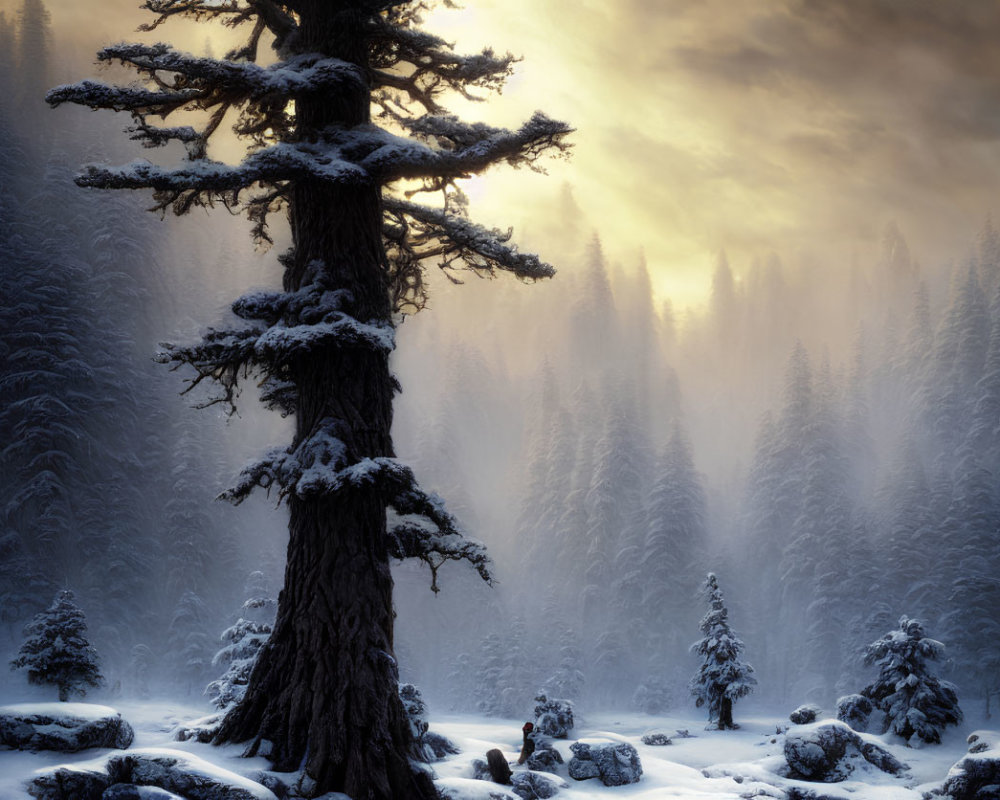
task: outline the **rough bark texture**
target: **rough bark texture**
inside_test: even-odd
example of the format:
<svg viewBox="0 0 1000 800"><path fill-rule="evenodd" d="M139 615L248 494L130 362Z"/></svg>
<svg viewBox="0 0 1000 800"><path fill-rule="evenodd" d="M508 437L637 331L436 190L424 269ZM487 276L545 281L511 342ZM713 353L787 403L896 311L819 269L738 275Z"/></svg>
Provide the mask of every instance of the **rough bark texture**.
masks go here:
<svg viewBox="0 0 1000 800"><path fill-rule="evenodd" d="M318 794L340 790L355 800L413 800L437 797L429 776L412 768L413 741L397 691L398 673L393 651L392 585L385 527L385 497L375 488L347 490L312 501L290 496L290 537L285 578L274 633L260 655L243 702L225 718L218 741L251 741L251 753L263 739L272 742L271 756L277 770L305 769ZM286 291L300 288L311 263L322 262L322 281L332 288L348 288L354 299L348 311L361 321L389 321L391 313L381 232L381 200L378 188L338 188L303 179L292 190L289 213L295 250L284 277ZM365 349L332 349L320 357L313 355L294 369L298 393L296 444L309 435L323 419L341 420L339 435L353 460L393 455L390 435L393 389L387 354ZM301 49L364 64L366 47L360 29L361 13L334 3L315 0L295 4L301 16ZM369 120L369 93L358 91L316 101L302 100L296 109L298 130L303 137L330 124L355 125Z"/></svg>

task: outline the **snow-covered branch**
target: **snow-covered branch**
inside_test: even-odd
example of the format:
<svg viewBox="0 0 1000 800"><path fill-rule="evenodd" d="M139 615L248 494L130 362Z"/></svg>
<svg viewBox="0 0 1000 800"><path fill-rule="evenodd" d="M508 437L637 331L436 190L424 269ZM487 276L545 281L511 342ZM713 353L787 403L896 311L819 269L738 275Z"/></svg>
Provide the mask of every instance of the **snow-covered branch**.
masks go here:
<svg viewBox="0 0 1000 800"><path fill-rule="evenodd" d="M454 53L450 44L439 37L395 22L391 18L379 20L372 38L375 45L373 84L384 96L378 101L386 108L393 106L404 109L406 100L415 102L431 113L441 112L442 108L438 101L441 94L448 91L455 92L470 100L481 100L485 98L469 90L477 89L486 92L500 92L517 59L512 54L497 55L490 47L475 55L462 55ZM404 101L391 102L390 92L402 93Z"/></svg>
<svg viewBox="0 0 1000 800"><path fill-rule="evenodd" d="M141 74L151 75L164 72L183 77L175 79L176 89L192 83L199 88L209 88L220 93L237 93L249 99L256 99L269 94L281 95L285 99L299 95L336 90L349 85L363 85L363 73L357 66L344 61L312 53L301 54L263 68L251 62L199 57L178 51L166 44L119 43L102 49L98 54L99 61L116 61L134 68Z"/></svg>
<svg viewBox="0 0 1000 800"><path fill-rule="evenodd" d="M517 131L463 123L450 116L424 117L409 126L412 132L449 143L449 150L422 146L412 140L383 133L384 143L367 154L358 164L384 184L401 179L433 178L439 181L467 177L481 172L492 165L503 162L515 167L526 166L537 169L537 162L541 155L554 151L558 154L567 153L569 145L563 140L573 130L565 123L554 120L538 111Z"/></svg>
<svg viewBox="0 0 1000 800"><path fill-rule="evenodd" d="M75 182L82 187L110 189L132 189L151 188L159 192L176 193L192 192L204 197L206 203L214 198L224 202L235 200L241 190L256 184L272 186L280 182L307 177L316 178L332 183L357 185L367 181L369 176L357 165L332 157L328 151L305 144L295 145L282 143L250 154L238 165L231 165L209 159L187 162L176 168L161 167L146 160L138 160L119 166L87 165Z"/></svg>
<svg viewBox="0 0 1000 800"><path fill-rule="evenodd" d="M390 554L399 559L418 558L430 567L432 575L432 591L438 592L437 576L439 568L447 561L467 560L485 581L492 584L492 563L483 544L466 537L459 523L447 510L441 498L423 491L418 485L411 469L392 458L384 457L353 458L341 438L346 422L325 417L311 433L295 446L284 450L270 450L263 458L245 466L233 487L219 496L238 505L256 488L277 488L280 500L292 494L302 500L335 494L348 489L370 489L385 496L393 512L387 524Z"/></svg>
<svg viewBox="0 0 1000 800"><path fill-rule="evenodd" d="M396 516L389 520L388 531L390 538L392 555L398 559L417 558L427 564L431 571L433 592L438 593L437 577L439 568L447 561L467 561L475 568L482 579L493 585L492 562L484 545L475 540L467 538L460 524L447 510L443 500L435 494L424 492L417 483L411 471L407 469L405 479L390 504Z"/></svg>
<svg viewBox="0 0 1000 800"><path fill-rule="evenodd" d="M259 145L290 129L291 122L286 112L289 100L314 93L336 91L348 85L361 86L365 79L357 66L313 53L299 54L265 68L250 61L196 57L176 50L165 44L122 43L105 48L97 54L100 61L116 61L135 69L157 88L109 86L92 80L56 87L45 97L52 106L70 102L91 107L130 112L138 123L134 131L146 146L159 146L179 137L174 132L183 131L185 144L197 143L198 147L188 147L191 158L203 158L210 138L230 108L239 107L245 110L235 128L239 134L250 137ZM158 129L148 123L149 115L164 118L178 109L199 110L215 109L205 128L196 136L190 133L195 129ZM247 58L257 45L252 42L235 54ZM164 79L163 74L173 75L171 80Z"/></svg>
<svg viewBox="0 0 1000 800"><path fill-rule="evenodd" d="M197 406L206 407L217 404L226 404L230 413L235 413L235 401L239 393L239 382L248 376L254 364L254 349L257 338L265 329L261 326L237 330L221 330L209 329L197 344L186 346L163 343L155 358L159 363L173 364L175 369L185 365L193 367L196 374L188 383L185 394L191 391L206 379L216 382L222 393Z"/></svg>
<svg viewBox="0 0 1000 800"><path fill-rule="evenodd" d="M350 293L340 290L329 290L313 282L294 292L254 292L240 298L231 306L236 315L251 322L246 328L230 330L209 330L198 343L186 346L164 344L157 361L193 367L196 374L185 391L189 391L206 379L214 381L222 392L202 405L225 404L233 412L240 382L248 377L255 368L260 368L265 377L260 384L262 399L267 405L290 411L295 395L295 384L290 378L292 366L302 359L328 349L368 349L389 353L394 347L394 331L391 323L372 321L365 323L354 318L344 307L350 300ZM279 482L286 486L288 479Z"/></svg>
<svg viewBox="0 0 1000 800"><path fill-rule="evenodd" d="M425 301L422 261L433 258L451 281L461 283L455 271L468 270L485 277L493 276L497 270L507 271L521 279L530 281L552 277L556 270L533 254L520 252L510 241L513 232L484 228L460 214L418 204L395 197L386 197L383 202L386 220L384 235L392 271L391 282L395 307L421 309Z"/></svg>

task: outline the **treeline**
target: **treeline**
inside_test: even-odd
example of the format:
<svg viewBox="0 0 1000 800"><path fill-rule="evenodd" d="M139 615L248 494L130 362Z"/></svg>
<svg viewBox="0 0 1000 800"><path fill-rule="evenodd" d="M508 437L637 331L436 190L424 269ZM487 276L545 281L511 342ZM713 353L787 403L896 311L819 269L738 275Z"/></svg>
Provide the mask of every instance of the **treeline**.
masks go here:
<svg viewBox="0 0 1000 800"><path fill-rule="evenodd" d="M237 610L246 573L259 567L260 553L241 551L234 517L212 499L225 486L225 449L217 419L196 415L180 397L181 380L151 361L158 341L178 324L183 289L175 283L180 250L169 246L164 225L143 210L144 197L88 192L74 187L72 177L81 162L132 156L100 149L93 140L79 141L43 103L44 92L51 85L56 53L48 13L41 0L25 0L16 16L0 16L0 491L0 619L8 634L0 650L9 653L20 639L21 627L65 588L73 589L86 612L110 687L146 691L158 679L199 692L214 675L210 662L231 613Z"/></svg>
<svg viewBox="0 0 1000 800"><path fill-rule="evenodd" d="M584 699L589 706L632 706L652 711L686 703L700 606L697 577L716 570L730 587L732 618L757 669L761 696L781 702L832 702L870 681L863 650L905 615L925 621L928 632L948 645L951 675L970 702L999 692L997 631L1000 602L1000 329L1000 238L990 223L958 265L927 272L919 267L896 228L890 225L872 262L832 272L789 268L773 257L752 266L739 279L720 257L706 310L678 315L670 305L653 309L645 265L629 272L607 263L596 240L550 284L510 289L506 298L488 308L473 285L447 292L440 302L463 304L450 322L417 321L413 347L443 362L442 389L403 400L400 446L464 512L499 561L500 587L491 593L466 584L460 575L442 602L485 608L469 624L413 594L416 613L437 615L445 631L412 637L409 612L402 610L404 644L417 666L413 675L458 706L518 717L538 688ZM426 644L458 654L453 669L421 674ZM476 320L472 333L460 334L462 320Z"/></svg>

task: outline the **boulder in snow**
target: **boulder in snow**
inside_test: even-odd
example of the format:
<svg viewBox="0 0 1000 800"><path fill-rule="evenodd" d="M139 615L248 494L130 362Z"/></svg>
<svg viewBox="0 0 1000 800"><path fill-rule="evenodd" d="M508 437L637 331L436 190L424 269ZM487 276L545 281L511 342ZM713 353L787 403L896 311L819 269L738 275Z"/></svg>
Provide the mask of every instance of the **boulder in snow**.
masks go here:
<svg viewBox="0 0 1000 800"><path fill-rule="evenodd" d="M672 741L668 735L662 731L650 731L642 735L641 740L643 744L650 746L662 746L671 745Z"/></svg>
<svg viewBox="0 0 1000 800"><path fill-rule="evenodd" d="M798 777L809 781L834 782L845 780L854 770L859 760L863 760L883 771L895 775L905 770L907 766L894 757L891 753L869 737L864 739L843 722L827 720L790 731L785 737L784 753L793 777Z"/></svg>
<svg viewBox="0 0 1000 800"><path fill-rule="evenodd" d="M457 754L461 751L451 740L435 732L429 731L424 734L422 742L425 754L428 761L437 761L443 759L445 756Z"/></svg>
<svg viewBox="0 0 1000 800"><path fill-rule="evenodd" d="M821 710L819 707L813 704L804 704L795 709L790 715L789 718L792 723L797 725L808 724L815 722Z"/></svg>
<svg viewBox="0 0 1000 800"><path fill-rule="evenodd" d="M638 783L642 774L641 763L637 752L632 745L625 743L601 744L592 745L578 742L569 747L574 754L568 765L569 775L578 781L598 777L605 786L617 786Z"/></svg>
<svg viewBox="0 0 1000 800"><path fill-rule="evenodd" d="M857 732L872 732L872 717L876 710L870 699L860 694L851 694L839 698L837 702L837 719L845 723Z"/></svg>
<svg viewBox="0 0 1000 800"><path fill-rule="evenodd" d="M565 784L560 780L538 773L530 772L520 772L514 775L511 780L514 793L524 800L546 800L555 796Z"/></svg>
<svg viewBox="0 0 1000 800"><path fill-rule="evenodd" d="M969 753L951 768L941 788L932 791L924 797L943 797L949 800L987 800L1000 797L1000 747L997 743L1000 737L997 733L978 731L969 736Z"/></svg>
<svg viewBox="0 0 1000 800"><path fill-rule="evenodd" d="M223 718L224 714L219 713L208 715L178 726L174 736L177 741L195 740L202 743L208 743L213 739Z"/></svg>
<svg viewBox="0 0 1000 800"><path fill-rule="evenodd" d="M28 793L36 800L102 800L105 790L112 784L107 775L93 770L62 767L42 774L32 780L27 786Z"/></svg>
<svg viewBox="0 0 1000 800"><path fill-rule="evenodd" d="M186 800L181 797L158 787L142 786L137 786L133 784L115 784L106 789L100 800Z"/></svg>
<svg viewBox="0 0 1000 800"><path fill-rule="evenodd" d="M113 756L108 760L107 769L112 783L131 784L144 787L156 787L192 800L277 800L275 794L265 787L246 778L221 768L188 753L169 749L149 748Z"/></svg>
<svg viewBox="0 0 1000 800"><path fill-rule="evenodd" d="M421 758L428 763L438 761L450 754L456 754L460 751L454 744L445 737L429 731L429 725L426 719L426 705L419 690L412 684L399 684L399 695L408 719L413 737L416 741Z"/></svg>
<svg viewBox="0 0 1000 800"><path fill-rule="evenodd" d="M534 709L535 715L535 729L543 735L565 739L574 726L573 707L571 702L566 700L550 699L544 694L540 694L535 698L536 704Z"/></svg>
<svg viewBox="0 0 1000 800"><path fill-rule="evenodd" d="M536 750L529 756L525 763L529 770L556 773L559 765L564 763L562 756L549 742L543 740L537 744Z"/></svg>
<svg viewBox="0 0 1000 800"><path fill-rule="evenodd" d="M18 750L73 752L91 748L126 748L132 743L134 736L132 728L115 709L106 706L83 703L56 702L20 704L0 707L0 744Z"/></svg>

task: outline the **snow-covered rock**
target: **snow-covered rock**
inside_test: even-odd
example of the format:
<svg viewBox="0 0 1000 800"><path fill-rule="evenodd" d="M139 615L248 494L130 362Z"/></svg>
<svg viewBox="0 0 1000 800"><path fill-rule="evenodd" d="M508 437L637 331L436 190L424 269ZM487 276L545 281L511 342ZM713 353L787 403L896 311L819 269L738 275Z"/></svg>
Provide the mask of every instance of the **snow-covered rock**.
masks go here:
<svg viewBox="0 0 1000 800"><path fill-rule="evenodd" d="M115 784L106 789L100 800L186 800L178 795L158 787L148 786L138 786L131 784Z"/></svg>
<svg viewBox="0 0 1000 800"><path fill-rule="evenodd" d="M671 745L672 741L668 735L662 731L650 731L642 735L641 742L648 746L662 746Z"/></svg>
<svg viewBox="0 0 1000 800"><path fill-rule="evenodd" d="M119 783L158 787L194 800L276 800L276 796L268 789L261 785L185 752L168 749L149 748L111 757L108 761L108 771L113 783Z"/></svg>
<svg viewBox="0 0 1000 800"><path fill-rule="evenodd" d="M564 763L562 756L549 742L543 740L537 744L536 749L528 758L525 763L530 770L556 773L559 765Z"/></svg>
<svg viewBox="0 0 1000 800"><path fill-rule="evenodd" d="M174 737L177 741L184 741L195 740L202 743L208 743L213 739L223 718L223 714L217 713L193 720L179 726L176 730Z"/></svg>
<svg viewBox="0 0 1000 800"><path fill-rule="evenodd" d="M942 786L926 795L930 797L943 797L949 800L987 800L1000 797L1000 734L992 731L976 731L968 737L969 745L969 754L952 766Z"/></svg>
<svg viewBox="0 0 1000 800"><path fill-rule="evenodd" d="M146 748L121 754L108 755L102 762L88 762L87 767L63 766L37 775L28 786L29 793L37 800L171 800L176 797L185 800L277 800L277 796L264 786L189 753L165 748Z"/></svg>
<svg viewBox="0 0 1000 800"><path fill-rule="evenodd" d="M19 750L73 752L91 748L127 748L135 738L131 726L111 707L93 704L57 702L20 704L0 707L0 745Z"/></svg>
<svg viewBox="0 0 1000 800"><path fill-rule="evenodd" d="M429 731L429 724L426 720L426 705L419 690L413 684L399 684L399 695L408 719L413 737L416 742L423 760L429 763L439 760L450 754L457 754L460 750L445 737Z"/></svg>
<svg viewBox="0 0 1000 800"><path fill-rule="evenodd" d="M544 694L540 694L535 698L536 704L534 708L535 718L535 728L542 734L556 738L567 739L569 731L574 727L573 707L571 702L566 700L550 699Z"/></svg>
<svg viewBox="0 0 1000 800"><path fill-rule="evenodd" d="M795 709L790 715L789 718L792 723L797 725L808 724L815 722L821 710L819 707L813 704L804 704Z"/></svg>
<svg viewBox="0 0 1000 800"><path fill-rule="evenodd" d="M105 791L112 783L106 774L93 770L70 767L62 767L39 775L27 784L27 791L36 800L102 800Z"/></svg>
<svg viewBox="0 0 1000 800"><path fill-rule="evenodd" d="M434 782L441 800L521 800L520 796L515 794L511 787L503 787L491 782L457 777L450 777Z"/></svg>
<svg viewBox="0 0 1000 800"><path fill-rule="evenodd" d="M455 744L445 737L433 731L428 731L423 737L422 743L428 761L436 761L442 759L448 755L458 754L460 750Z"/></svg>
<svg viewBox="0 0 1000 800"><path fill-rule="evenodd" d="M570 760L568 767L570 777L580 781L596 777L600 779L605 786L619 786L638 782L642 774L641 763L637 752L633 746L627 743L597 744L592 745L578 741L569 747L575 756Z"/></svg>
<svg viewBox="0 0 1000 800"><path fill-rule="evenodd" d="M837 699L837 719L845 723L857 732L872 732L871 726L873 713L876 709L870 699L860 694L850 694Z"/></svg>
<svg viewBox="0 0 1000 800"><path fill-rule="evenodd" d="M784 746L784 754L793 776L811 781L828 782L837 782L845 780L855 771L858 762L862 760L889 774L897 775L908 767L870 737L864 738L841 721L826 720L794 729L786 734Z"/></svg>
<svg viewBox="0 0 1000 800"><path fill-rule="evenodd" d="M538 773L530 772L520 772L513 775L511 781L514 793L524 800L546 800L556 795L560 789L565 786L564 782L556 778Z"/></svg>

